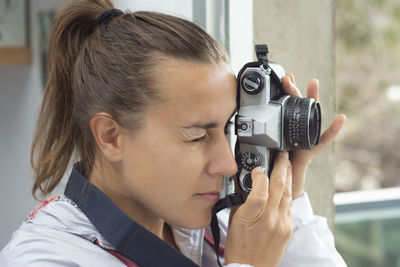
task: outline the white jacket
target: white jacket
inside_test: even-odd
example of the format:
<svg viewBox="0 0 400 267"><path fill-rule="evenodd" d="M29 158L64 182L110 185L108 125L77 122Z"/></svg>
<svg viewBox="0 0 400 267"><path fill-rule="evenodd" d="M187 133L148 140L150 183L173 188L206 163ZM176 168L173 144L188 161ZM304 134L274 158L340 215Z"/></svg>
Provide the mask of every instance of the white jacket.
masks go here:
<svg viewBox="0 0 400 267"><path fill-rule="evenodd" d="M112 266L135 266L129 264L129 260L120 255L92 223L81 209L69 198L64 195L51 199L42 203L13 234L12 239L0 253L0 266ZM294 230L293 235L288 245L284 256L279 266L286 267L297 266L314 267L346 266L342 258L335 249L333 236L329 229L325 218L313 215L311 206L307 194L293 201ZM192 230L177 228L172 228L173 234L180 252L197 264L203 266L217 266L216 257L213 248L204 238L205 229ZM222 211L218 214L221 236L221 243L224 244L226 235L229 215L228 211ZM247 265L233 263L226 266L233 267L243 267ZM114 235L119 239L118 235L119 231L115 231ZM158 252L154 250L153 254L157 257ZM125 231L121 226L121 232Z"/></svg>

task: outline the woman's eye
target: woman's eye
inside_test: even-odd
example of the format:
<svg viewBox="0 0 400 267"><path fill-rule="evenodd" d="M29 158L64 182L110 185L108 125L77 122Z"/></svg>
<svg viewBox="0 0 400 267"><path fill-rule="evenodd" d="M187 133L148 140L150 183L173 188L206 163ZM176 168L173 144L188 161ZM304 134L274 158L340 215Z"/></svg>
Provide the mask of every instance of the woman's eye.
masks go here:
<svg viewBox="0 0 400 267"><path fill-rule="evenodd" d="M206 136L205 134L204 136L191 140L191 142L199 142L205 140Z"/></svg>

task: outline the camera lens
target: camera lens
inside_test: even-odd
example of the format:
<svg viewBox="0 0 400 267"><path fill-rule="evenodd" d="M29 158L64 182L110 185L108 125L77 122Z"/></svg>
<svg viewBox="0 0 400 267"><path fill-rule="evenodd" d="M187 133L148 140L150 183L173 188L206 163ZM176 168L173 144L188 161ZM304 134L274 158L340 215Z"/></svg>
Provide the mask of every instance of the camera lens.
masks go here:
<svg viewBox="0 0 400 267"><path fill-rule="evenodd" d="M321 111L319 103L310 98L303 98L295 96L290 96L287 101L284 111L284 127L283 131L286 147L291 150L305 149L309 149L318 144L320 136L321 126Z"/></svg>

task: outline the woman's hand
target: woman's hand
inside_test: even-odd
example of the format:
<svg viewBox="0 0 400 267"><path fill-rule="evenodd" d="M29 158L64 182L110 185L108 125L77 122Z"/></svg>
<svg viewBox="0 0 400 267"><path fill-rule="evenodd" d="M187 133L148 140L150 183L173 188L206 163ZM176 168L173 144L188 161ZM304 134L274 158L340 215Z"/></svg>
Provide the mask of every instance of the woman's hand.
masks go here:
<svg viewBox="0 0 400 267"><path fill-rule="evenodd" d="M259 267L268 266L277 266L281 260L293 230L292 216L291 212L292 200L292 169L287 152L281 152L276 156L274 167L269 180L263 171L257 168L252 171L252 189L245 203L238 207L233 208L231 212L230 224L225 245L225 264L234 263L248 264Z"/></svg>
<svg viewBox="0 0 400 267"><path fill-rule="evenodd" d="M290 159L292 164L293 178L293 199L299 197L303 194L303 186L304 186L306 170L308 165L312 160L312 159L329 145L339 133L346 119L345 115L338 115L334 120L326 131L321 135L319 144L311 150L299 150L290 152ZM296 85L293 74L287 74L283 79L283 88L287 94L301 97L301 94L299 90ZM317 102L319 99L319 83L317 79L312 79L308 82L307 91L307 98L314 98Z"/></svg>

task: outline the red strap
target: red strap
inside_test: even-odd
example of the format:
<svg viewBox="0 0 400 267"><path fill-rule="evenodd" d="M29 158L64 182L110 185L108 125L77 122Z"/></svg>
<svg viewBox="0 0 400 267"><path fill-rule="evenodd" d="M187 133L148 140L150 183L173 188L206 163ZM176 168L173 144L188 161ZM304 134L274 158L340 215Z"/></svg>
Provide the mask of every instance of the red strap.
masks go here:
<svg viewBox="0 0 400 267"><path fill-rule="evenodd" d="M128 267L139 267L138 265L125 257L117 252L117 251L105 248L102 246L101 245L97 239L93 242L97 245L103 249L117 258ZM34 211L33 210L29 216L29 220L35 219L34 218L39 211L39 210L43 208L51 202L58 200L61 197L57 196L54 196L50 198L43 201L40 205L36 207Z"/></svg>
<svg viewBox="0 0 400 267"><path fill-rule="evenodd" d="M54 196L50 198L43 201L40 205L36 207L34 211L32 211L28 218L30 220L34 219L36 215L39 211L41 209L51 202L59 199L59 196Z"/></svg>
<svg viewBox="0 0 400 267"><path fill-rule="evenodd" d="M97 245L103 249L117 258L123 263L127 266L130 267L138 267L140 266L125 257L117 252L118 251L113 250L103 247L97 239L93 242Z"/></svg>
<svg viewBox="0 0 400 267"><path fill-rule="evenodd" d="M212 246L210 247L214 247L215 244L213 238L209 232L205 231L204 235L204 239ZM220 256L224 255L224 246L220 244L219 246L219 250L218 253Z"/></svg>

